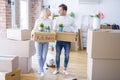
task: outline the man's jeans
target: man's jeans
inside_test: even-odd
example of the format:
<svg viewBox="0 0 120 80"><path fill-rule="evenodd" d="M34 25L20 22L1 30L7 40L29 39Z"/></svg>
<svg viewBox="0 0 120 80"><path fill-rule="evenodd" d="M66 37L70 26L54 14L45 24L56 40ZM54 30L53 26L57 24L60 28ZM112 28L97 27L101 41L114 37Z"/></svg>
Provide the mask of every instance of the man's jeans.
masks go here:
<svg viewBox="0 0 120 80"><path fill-rule="evenodd" d="M66 69L69 61L69 56L71 44L70 42L62 41L57 41L56 44L56 68L59 68L60 66L60 57L62 48L64 48L64 66Z"/></svg>

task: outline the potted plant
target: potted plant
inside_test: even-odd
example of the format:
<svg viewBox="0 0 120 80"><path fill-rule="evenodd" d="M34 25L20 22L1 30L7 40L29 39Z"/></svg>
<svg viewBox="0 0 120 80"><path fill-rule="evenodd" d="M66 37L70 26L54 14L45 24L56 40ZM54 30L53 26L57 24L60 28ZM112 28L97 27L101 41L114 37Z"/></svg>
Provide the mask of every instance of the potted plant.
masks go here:
<svg viewBox="0 0 120 80"><path fill-rule="evenodd" d="M75 14L76 13L72 12L68 14L70 15L69 16L73 18L75 18Z"/></svg>
<svg viewBox="0 0 120 80"><path fill-rule="evenodd" d="M46 28L46 32L50 32L50 26L49 26L47 27Z"/></svg>
<svg viewBox="0 0 120 80"><path fill-rule="evenodd" d="M89 16L91 17L95 17L101 20L102 19L104 18L104 14L101 12L96 12L93 14Z"/></svg>
<svg viewBox="0 0 120 80"><path fill-rule="evenodd" d="M63 27L64 27L62 23L60 23L59 26L59 30L57 31L62 32L63 31Z"/></svg>
<svg viewBox="0 0 120 80"><path fill-rule="evenodd" d="M100 29L100 25L101 21L104 17L104 14L101 12L96 12L93 14L89 16L92 18L92 23L93 21L92 25L93 29L98 30L96 29Z"/></svg>
<svg viewBox="0 0 120 80"><path fill-rule="evenodd" d="M44 23L42 21L39 25L40 29L40 31L44 31Z"/></svg>

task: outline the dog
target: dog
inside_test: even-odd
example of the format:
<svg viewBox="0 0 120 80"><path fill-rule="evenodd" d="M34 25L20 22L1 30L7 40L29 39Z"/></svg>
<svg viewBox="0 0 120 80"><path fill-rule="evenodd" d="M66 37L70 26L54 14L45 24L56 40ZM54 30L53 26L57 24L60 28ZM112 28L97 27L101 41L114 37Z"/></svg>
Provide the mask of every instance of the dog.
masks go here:
<svg viewBox="0 0 120 80"><path fill-rule="evenodd" d="M55 57L52 53L48 52L46 60L44 67L47 69L49 67L55 67Z"/></svg>

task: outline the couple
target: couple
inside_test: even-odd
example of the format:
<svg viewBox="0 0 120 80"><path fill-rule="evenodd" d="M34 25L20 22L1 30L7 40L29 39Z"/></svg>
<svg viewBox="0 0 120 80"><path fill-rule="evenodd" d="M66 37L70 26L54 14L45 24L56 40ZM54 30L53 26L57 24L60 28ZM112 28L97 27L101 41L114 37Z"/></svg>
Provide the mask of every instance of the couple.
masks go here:
<svg viewBox="0 0 120 80"><path fill-rule="evenodd" d="M67 6L65 4L61 4L60 6L59 4L59 12L60 16L58 18L57 17L53 23L52 24L52 20L48 18L51 14L50 10L48 9L43 9L41 12L39 19L36 20L35 25L32 31L32 36L33 38L33 34L34 32L40 30L38 29L39 25L40 22L44 23L45 26L50 26L50 28L56 31L58 31L58 26L61 22L64 26L63 31L68 32L73 32L77 31L74 29L76 29L75 27L74 20L68 16L67 15ZM71 44L70 42L62 41L56 41L56 47L55 45L56 51L56 59L55 57L56 63L56 69L53 73L53 74L57 74L59 73L60 63L60 57L62 48L64 48L65 52L64 50L64 57L65 55L64 62L64 68L63 72L66 76L68 74L67 69L68 64L69 60L69 56ZM38 59L39 65L39 69L40 67L39 71L41 76L44 76L44 65L45 63L48 50L48 47L49 43L47 42L35 42L36 54L37 52L38 56L39 60Z"/></svg>

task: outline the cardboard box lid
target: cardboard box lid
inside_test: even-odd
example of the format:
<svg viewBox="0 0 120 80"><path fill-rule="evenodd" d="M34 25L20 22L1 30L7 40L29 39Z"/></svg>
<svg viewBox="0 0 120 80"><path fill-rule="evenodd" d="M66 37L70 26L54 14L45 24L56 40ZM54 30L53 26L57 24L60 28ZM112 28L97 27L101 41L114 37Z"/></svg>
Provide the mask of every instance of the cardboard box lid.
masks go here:
<svg viewBox="0 0 120 80"><path fill-rule="evenodd" d="M11 55L6 55L4 56L0 56L0 60L12 60L16 58L17 57L19 56Z"/></svg>

